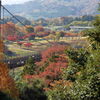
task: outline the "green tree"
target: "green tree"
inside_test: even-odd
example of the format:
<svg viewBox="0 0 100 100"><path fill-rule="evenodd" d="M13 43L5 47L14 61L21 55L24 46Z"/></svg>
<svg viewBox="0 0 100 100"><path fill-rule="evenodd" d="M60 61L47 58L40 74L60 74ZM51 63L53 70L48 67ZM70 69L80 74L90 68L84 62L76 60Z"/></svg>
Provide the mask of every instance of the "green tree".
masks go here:
<svg viewBox="0 0 100 100"><path fill-rule="evenodd" d="M86 68L87 58L88 60L89 53L83 49L70 49L66 51L67 55L69 58L69 63L70 67L68 67L65 71L65 68L63 72L64 72L62 76L63 78L64 79L69 80L75 82L76 79L77 81L77 75L76 74L81 71L85 69L83 68Z"/></svg>
<svg viewBox="0 0 100 100"><path fill-rule="evenodd" d="M23 74L25 75L26 74L32 75L35 74L36 71L34 70L37 68L35 62L31 56L27 61L25 66L23 70Z"/></svg>
<svg viewBox="0 0 100 100"><path fill-rule="evenodd" d="M31 26L27 25L26 28L26 32L29 33L33 33L34 32L34 28Z"/></svg>
<svg viewBox="0 0 100 100"><path fill-rule="evenodd" d="M35 80L31 80L31 83L27 83L27 85L21 92L20 96L21 100L47 100L47 97L44 90L43 89L45 86L45 84L43 80L41 79L33 79Z"/></svg>
<svg viewBox="0 0 100 100"><path fill-rule="evenodd" d="M97 16L93 23L94 28L84 31L85 35L88 37L90 45L88 48L88 51L87 49L83 50L71 50L67 52L67 54L69 57L69 67L63 71L62 80L66 81L71 81L72 83L72 87L70 88L67 86L62 85L58 85L58 88L52 89L52 91L48 91L49 100L57 100L55 99L64 100L100 100L100 16Z"/></svg>
<svg viewBox="0 0 100 100"><path fill-rule="evenodd" d="M3 100L15 100L10 98L12 97L10 97L6 94L2 92L0 92L0 99Z"/></svg>
<svg viewBox="0 0 100 100"><path fill-rule="evenodd" d="M65 34L62 30L61 32L56 32L56 40L60 40L61 36L63 38Z"/></svg>
<svg viewBox="0 0 100 100"><path fill-rule="evenodd" d="M91 47L90 47L88 51L90 55L89 55L84 69L80 71L80 75L78 76L77 77L77 78L74 84L72 89L70 91L73 100L100 100L100 84L99 86L100 82L100 16L97 16L95 20L96 21L93 21L94 28L92 29L87 30L85 31L85 35L87 35L90 42ZM79 60L78 62L80 62Z"/></svg>

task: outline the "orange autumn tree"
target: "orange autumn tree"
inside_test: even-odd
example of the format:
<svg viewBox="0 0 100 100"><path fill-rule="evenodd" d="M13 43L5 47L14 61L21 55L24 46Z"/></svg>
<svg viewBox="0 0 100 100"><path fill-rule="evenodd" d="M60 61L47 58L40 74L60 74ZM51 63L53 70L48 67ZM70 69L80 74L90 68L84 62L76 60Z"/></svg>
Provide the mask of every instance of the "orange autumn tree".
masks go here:
<svg viewBox="0 0 100 100"><path fill-rule="evenodd" d="M3 54L4 48L3 42L0 38L0 91L6 93L13 98L17 99L18 96L18 92L15 85L14 81L9 75L9 70L6 64L2 62L3 58Z"/></svg>
<svg viewBox="0 0 100 100"><path fill-rule="evenodd" d="M6 22L8 23L2 24L0 26L0 30L4 38L7 38L8 35L13 35L17 34L16 29L16 25L15 24L11 22Z"/></svg>

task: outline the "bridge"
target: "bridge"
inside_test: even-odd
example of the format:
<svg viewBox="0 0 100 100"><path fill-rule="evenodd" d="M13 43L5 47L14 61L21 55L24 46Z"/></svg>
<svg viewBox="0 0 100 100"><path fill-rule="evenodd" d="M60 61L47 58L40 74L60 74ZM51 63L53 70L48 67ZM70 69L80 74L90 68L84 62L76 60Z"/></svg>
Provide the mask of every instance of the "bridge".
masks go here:
<svg viewBox="0 0 100 100"><path fill-rule="evenodd" d="M22 66L24 66L25 65L27 60L31 57L35 62L36 60L36 62L41 60L41 55L39 53L35 54L34 53L30 55L29 53L29 55L20 57L19 55L19 57L17 56L14 58L4 58L6 57L0 58L0 61L6 63L10 69L16 68ZM5 26L4 25L6 24L10 27L8 28L12 28L5 20L5 18L8 16L5 16L5 13L9 14L9 16L10 16L16 20L18 22L24 27L26 27L26 25L22 22L14 15L6 8L5 7L4 5L3 7L1 0L0 1L0 40L3 40L3 34L5 30ZM11 31L14 31L16 35L16 32L20 34L21 32L19 30L15 29L11 29ZM48 39L47 41L49 42ZM0 48L2 48L1 46Z"/></svg>
<svg viewBox="0 0 100 100"><path fill-rule="evenodd" d="M94 27L92 26L70 26L70 30L72 30L76 32L80 32L86 29L90 29Z"/></svg>
<svg viewBox="0 0 100 100"><path fill-rule="evenodd" d="M7 40L7 35L9 32L9 36L13 31L14 35L18 35L21 36L22 31L16 28L13 28L13 25L11 25L5 20L8 16L9 13L9 16L12 16L10 17L14 19L19 23L25 28L26 28L26 25L19 19L14 15L3 5L2 4L1 0L0 1L0 41L5 40L3 41ZM28 56L28 52L27 51L27 56L21 56L23 57L18 56L20 57L17 56L14 58L13 59L4 57L2 58L0 58L0 61L2 61L6 63L10 69L15 69L13 68L19 67L25 65L26 61L30 58L28 57L32 57L34 59L32 60L39 61L41 60L41 56L40 53L34 54L34 53L30 55L30 52ZM59 44L57 42L53 42L49 41L50 40L43 37L40 37L44 40L47 41L48 44L51 45L56 45L56 43ZM37 42L41 45L45 45L45 43L41 43L40 41ZM10 32L9 30L8 32L6 28L10 29ZM32 49L32 50L29 50L31 51L34 50L35 51L37 50ZM17 42L21 42L23 41L15 41ZM0 45L0 48L2 48L2 45ZM22 45L19 43L19 47L20 46ZM37 46L39 46L38 43ZM4 52L5 51L1 52L4 53ZM77 40L76 42L78 43ZM27 42L29 42L28 40ZM17 48L16 46L15 48Z"/></svg>
<svg viewBox="0 0 100 100"><path fill-rule="evenodd" d="M31 57L35 62L41 61L41 55L39 54L33 54L35 55L21 57L12 59L5 59L4 61L8 66L10 69L11 69L23 66L25 65L27 60Z"/></svg>

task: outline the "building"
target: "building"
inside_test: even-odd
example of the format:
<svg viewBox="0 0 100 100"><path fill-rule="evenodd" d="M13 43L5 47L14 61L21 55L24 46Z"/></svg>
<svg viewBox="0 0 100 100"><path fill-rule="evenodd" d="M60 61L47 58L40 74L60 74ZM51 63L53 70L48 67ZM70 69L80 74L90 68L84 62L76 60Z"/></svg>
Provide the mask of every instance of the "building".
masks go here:
<svg viewBox="0 0 100 100"><path fill-rule="evenodd" d="M77 33L87 29L90 29L94 27L88 26L70 26L70 31L77 32Z"/></svg>

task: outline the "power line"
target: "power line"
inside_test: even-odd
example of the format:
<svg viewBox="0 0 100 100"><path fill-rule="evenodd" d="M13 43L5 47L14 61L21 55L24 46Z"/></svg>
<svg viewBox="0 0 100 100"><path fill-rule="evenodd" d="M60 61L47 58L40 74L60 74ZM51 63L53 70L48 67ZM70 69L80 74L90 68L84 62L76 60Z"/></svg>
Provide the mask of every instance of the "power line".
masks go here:
<svg viewBox="0 0 100 100"><path fill-rule="evenodd" d="M26 25L24 24L16 17L7 9L2 5L1 5L7 12L19 22L24 26Z"/></svg>
<svg viewBox="0 0 100 100"><path fill-rule="evenodd" d="M1 7L3 7L3 11L5 10L14 18L25 27L26 27L24 23L23 23L15 16L6 8L1 4ZM42 37L41 38L45 40L49 43L54 45L55 44L46 39ZM3 13L3 18L4 16L4 12ZM19 31L17 30L16 30L17 32ZM0 0L0 1L1 1L2 0ZM3 20L4 22L4 19Z"/></svg>

